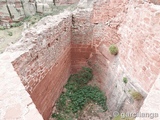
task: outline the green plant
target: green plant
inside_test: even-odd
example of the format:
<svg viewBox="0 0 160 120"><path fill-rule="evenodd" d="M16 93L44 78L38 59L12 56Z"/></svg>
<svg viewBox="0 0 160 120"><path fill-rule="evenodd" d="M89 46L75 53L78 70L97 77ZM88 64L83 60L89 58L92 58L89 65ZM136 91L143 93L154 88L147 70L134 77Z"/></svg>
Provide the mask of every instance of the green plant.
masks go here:
<svg viewBox="0 0 160 120"><path fill-rule="evenodd" d="M11 27L18 27L22 25L24 23L21 22L17 22L19 23L13 23L12 22Z"/></svg>
<svg viewBox="0 0 160 120"><path fill-rule="evenodd" d="M69 79L67 84L66 84L65 88L71 92L72 92L81 87L85 85L91 80L93 76L92 71L92 69L84 67L83 67L81 71L80 71L76 74L71 75Z"/></svg>
<svg viewBox="0 0 160 120"><path fill-rule="evenodd" d="M86 104L92 101L92 102L96 103L102 107L105 112L107 109L106 101L106 97L102 91L97 87L95 86L90 86L86 84L91 80L93 76L92 71L92 69L84 67L83 67L81 71L80 71L76 74L71 75L65 87L68 90L64 93L62 93L58 101L57 102L56 106L57 106L58 113L54 113L53 112L52 117L54 117L58 120L71 120L72 118L71 116L77 117L80 110L81 111L83 109Z"/></svg>
<svg viewBox="0 0 160 120"><path fill-rule="evenodd" d="M5 30L5 27L4 26L0 26L0 30Z"/></svg>
<svg viewBox="0 0 160 120"><path fill-rule="evenodd" d="M11 36L14 34L10 31L7 31L8 35Z"/></svg>
<svg viewBox="0 0 160 120"><path fill-rule="evenodd" d="M92 69L84 67L83 67L81 71L77 74L77 77L76 82L82 85L84 85L88 83L92 78L92 76L93 78Z"/></svg>
<svg viewBox="0 0 160 120"><path fill-rule="evenodd" d="M31 18L31 16L26 16L23 21L25 21L25 22L30 20Z"/></svg>
<svg viewBox="0 0 160 120"><path fill-rule="evenodd" d="M113 55L117 55L118 54L118 50L117 46L113 45L112 44L109 48L110 53Z"/></svg>
<svg viewBox="0 0 160 120"><path fill-rule="evenodd" d="M105 95L104 95L98 87L90 86L86 85L88 86L83 87L80 89L79 89L72 94L70 98L71 98L72 105L73 103L72 109L74 113L78 112L78 111L83 109L84 105L91 101L95 102L96 103L101 106L104 110L105 111L107 110L106 99Z"/></svg>
<svg viewBox="0 0 160 120"><path fill-rule="evenodd" d="M121 115L117 115L119 116L115 116L112 120L134 120L134 118L130 117L121 117Z"/></svg>
<svg viewBox="0 0 160 120"><path fill-rule="evenodd" d="M126 85L128 81L129 80L125 77L123 77L123 81Z"/></svg>
<svg viewBox="0 0 160 120"><path fill-rule="evenodd" d="M57 118L59 120L66 120L63 118L64 117L59 114L53 113L52 116L53 118Z"/></svg>
<svg viewBox="0 0 160 120"><path fill-rule="evenodd" d="M143 98L143 96L138 92L134 90L133 90L129 92L133 98L133 99L138 100L144 99Z"/></svg>

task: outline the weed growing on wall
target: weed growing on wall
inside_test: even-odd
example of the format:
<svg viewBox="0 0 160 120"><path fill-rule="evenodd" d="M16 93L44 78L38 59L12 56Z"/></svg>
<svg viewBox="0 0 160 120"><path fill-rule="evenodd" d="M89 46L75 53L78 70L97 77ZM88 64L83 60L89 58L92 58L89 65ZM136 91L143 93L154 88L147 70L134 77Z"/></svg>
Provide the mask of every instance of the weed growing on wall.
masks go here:
<svg viewBox="0 0 160 120"><path fill-rule="evenodd" d="M129 92L133 98L133 99L138 100L142 100L143 99L143 95L142 97L141 93L138 92L133 90L130 90Z"/></svg>
<svg viewBox="0 0 160 120"><path fill-rule="evenodd" d="M128 81L129 80L125 77L123 77L123 81L126 85Z"/></svg>
<svg viewBox="0 0 160 120"><path fill-rule="evenodd" d="M111 45L109 48L110 53L113 55L117 55L118 53L118 49L116 45Z"/></svg>
<svg viewBox="0 0 160 120"><path fill-rule="evenodd" d="M84 66L81 71L76 74L71 75L65 87L68 90L64 93L62 93L56 105L57 109L57 112L52 114L52 117L56 118L58 120L67 120L71 119L71 120L79 115L80 112L88 103L93 102L97 104L102 107L105 112L107 109L106 101L106 97L104 94L98 87L94 86L87 85L89 81L91 81L93 76L92 71L90 68L85 68Z"/></svg>

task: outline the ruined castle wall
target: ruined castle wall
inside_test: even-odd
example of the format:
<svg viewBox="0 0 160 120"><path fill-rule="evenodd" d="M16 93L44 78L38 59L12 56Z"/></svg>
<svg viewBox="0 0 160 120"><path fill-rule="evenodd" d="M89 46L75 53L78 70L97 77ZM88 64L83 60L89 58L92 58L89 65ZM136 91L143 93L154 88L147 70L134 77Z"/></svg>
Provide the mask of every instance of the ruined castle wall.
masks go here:
<svg viewBox="0 0 160 120"><path fill-rule="evenodd" d="M70 12L64 12L64 13L57 16L49 16L43 19L34 26L34 28L29 29L25 34L20 41L13 46L7 49L7 51L26 51L22 54L15 60L12 63L15 69L20 77L22 82L26 89L30 94L37 108L42 115L45 120L49 120L48 119L52 111L52 108L55 102L59 96L67 80L70 75L71 63L70 47L71 37L71 16Z"/></svg>
<svg viewBox="0 0 160 120"><path fill-rule="evenodd" d="M160 95L160 76L158 77L157 78L155 82L150 90L149 94L148 95L144 101L144 102L140 110L140 113L144 113L144 114L148 113L151 114L147 116L146 114L145 117L140 117L142 116L137 117L136 120L146 120L150 119L159 120L160 114L160 110L159 112L160 108L160 105L159 107L160 103L159 99Z"/></svg>
<svg viewBox="0 0 160 120"><path fill-rule="evenodd" d="M146 96L157 77L159 73L159 60L160 56L159 49L159 36L157 32L159 31L159 17L158 19L159 11L159 7L155 5L153 9L153 5L148 3L144 3L141 1L133 3L133 1L129 2L124 0L116 1L110 1L102 0L94 3L92 11L87 11L87 8L82 10L86 12L81 13L81 17L77 17L80 12L73 17L73 24L74 26L72 36L72 43L76 44L75 48L77 48L74 53L74 46L72 49L72 55L73 70L75 71L77 66L78 67L82 66L78 63L87 63L92 66L95 75L98 83L102 90L104 90L108 98L107 102L111 111L120 110L125 100L128 96L127 92L132 89L139 91L145 98ZM109 47L111 44L115 44L119 47L119 52L118 56L111 55L109 51ZM91 44L92 52L89 56L89 60L85 55L85 52L83 52L82 48L89 43L90 46ZM123 81L123 77L127 77L129 82L126 86ZM88 23L87 15L91 16L91 24ZM88 34L90 30L92 31L88 37Z"/></svg>
<svg viewBox="0 0 160 120"><path fill-rule="evenodd" d="M151 4L147 3L141 4L136 4L131 3L133 4L128 6L128 10L126 18L123 23L122 23L118 33L121 34L121 43L119 46L119 58L121 62L124 66L123 66L130 75L132 79L138 80L141 86L142 86L144 90L148 92L157 78L157 77L160 72L160 37L159 33L160 27L159 21L160 21L159 15L160 17L160 6L158 6Z"/></svg>
<svg viewBox="0 0 160 120"><path fill-rule="evenodd" d="M115 44L119 45L120 41L121 41L120 36L117 32L120 24L122 23L123 19L125 19L126 9L126 4L129 2L124 0L114 1L115 0L108 2L110 1L99 1L94 4L93 15L92 23L94 24L93 33L93 43L95 50L95 51L92 55L92 56L89 60L94 70L97 82L100 87L105 93L107 97L107 100L109 111L120 110L123 103L127 96L125 92L127 89L131 88L131 84L126 87L124 83L123 82L123 76L125 76L125 74L122 68L118 58L111 55L109 51L109 47L111 44Z"/></svg>
<svg viewBox="0 0 160 120"><path fill-rule="evenodd" d="M146 96L157 77L160 71L159 66L160 61L159 60L160 56L159 49L160 44L158 30L159 32L159 6L154 6L153 4L145 3L141 4L141 2L139 3L130 2L127 7L127 1L122 1L119 3L113 5L111 0L109 3L104 3L100 5L102 7L98 7L98 4L95 8L100 12L95 11L96 15L95 19L93 19L96 24L93 30L93 40L95 44L96 52L94 56L90 59L93 67L96 72L101 88L105 91L108 98L108 103L110 110L119 110L127 96L125 92L131 89L138 90L142 95ZM115 57L109 54L109 46L112 44L116 44L119 49L119 55ZM127 77L129 82L126 87L123 82L123 77ZM117 5L114 9L109 9L106 4L111 5L113 8Z"/></svg>
<svg viewBox="0 0 160 120"><path fill-rule="evenodd" d="M155 87L156 83L154 84L160 71L159 69L160 65L159 56L160 37L158 33L160 28L159 23L159 6L146 3L141 4L141 2L138 3L130 2L123 0L116 1L100 0L94 3L93 8L88 6L87 0L82 0L85 4L86 7L81 6L71 14L66 12L57 16L49 16L43 19L32 28L25 32L24 35L20 41L5 51L10 52L17 53L16 59L12 63L22 82L26 89L30 94L32 99L40 113L44 116L42 117L47 120L54 104L61 92L63 87L71 72L75 72L83 66L90 65L93 69L97 83L105 93L107 96L107 100L110 111L119 111L128 95L127 92L131 89L138 90L145 98L153 85L151 92L147 98L144 105L149 103L148 101L153 95ZM119 47L119 54L116 56L111 55L109 51L109 46L114 43ZM128 83L125 85L123 81L123 77L127 77ZM141 110L142 112L145 108L145 105Z"/></svg>
<svg viewBox="0 0 160 120"><path fill-rule="evenodd" d="M132 88L132 85L128 85L127 89L126 87L125 89L125 84L123 82L123 78L125 74L121 64L120 66L119 58L112 56L109 52L109 47L111 44L115 44L119 45L120 41L121 41L120 36L117 32L120 24L122 23L125 17L126 13L126 9L125 7L128 1L113 1L99 0L94 3L92 9L83 8L77 12L73 13L73 17L72 38L72 51L71 49L72 57L72 68L73 72L77 71L79 68L87 64L91 66L92 67L94 71L95 77L97 83L107 96L107 100L109 108L110 111L119 110L127 96L124 91L128 91L128 89ZM88 48L85 47L88 46Z"/></svg>
<svg viewBox="0 0 160 120"><path fill-rule="evenodd" d="M82 68L80 67L87 66L88 62L87 64L88 58L89 58L91 54L93 49L92 42L93 26L91 22L92 16L92 10L90 9L85 10L81 9L77 9L79 10L74 11L73 15L72 30L72 40L71 42L72 46L71 50L72 62L72 72L75 72Z"/></svg>
<svg viewBox="0 0 160 120"><path fill-rule="evenodd" d="M20 54L22 53L20 52L5 52L4 54L0 55L0 67L1 65L0 72L0 120L11 120L15 119L26 120L43 120L42 116L41 115L38 111L34 103L29 94L25 89L25 88L15 70L11 62L12 61Z"/></svg>

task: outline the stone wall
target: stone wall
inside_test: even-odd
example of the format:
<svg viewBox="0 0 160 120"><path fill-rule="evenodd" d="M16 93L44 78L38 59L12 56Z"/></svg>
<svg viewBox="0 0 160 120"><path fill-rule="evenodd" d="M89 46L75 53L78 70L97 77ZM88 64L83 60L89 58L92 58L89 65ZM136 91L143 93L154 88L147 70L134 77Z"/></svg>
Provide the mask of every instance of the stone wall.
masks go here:
<svg viewBox="0 0 160 120"><path fill-rule="evenodd" d="M9 53L16 53L15 59L11 61L13 65L27 91L29 92L37 108L45 120L47 120L50 114L55 102L59 96L70 74L76 72L83 66L92 66L94 73L96 82L105 93L107 98L109 109L112 112L120 110L124 102L128 96L127 91L131 89L138 90L145 98L149 92L148 99L152 97L154 89L157 89L153 85L160 71L160 52L159 48L160 44L159 27L160 29L159 19L160 7L146 2L138 1L138 2L122 0L111 1L105 0L89 1L85 0L81 0L77 10L72 13L66 12L57 16L49 16L43 19L32 28L25 32L21 40L12 46L8 48L4 54ZM116 56L111 55L109 51L109 46L112 44L116 44L119 49L119 54ZM123 77L127 77L128 81L127 85L124 84ZM147 99L144 105L149 103ZM153 86L150 93L149 91L152 86ZM145 110L142 107L141 111ZM149 107L156 107L152 105Z"/></svg>
<svg viewBox="0 0 160 120"><path fill-rule="evenodd" d="M14 51L24 51L26 52L22 54L15 60L12 63L15 69L20 77L22 82L26 89L30 94L37 108L42 115L45 120L48 120L55 102L59 96L66 82L66 81L70 75L71 69L71 57L70 53L71 33L71 13L69 12L64 12L64 13L57 16L49 16L43 19L39 22L32 28L27 31L22 39L13 46L7 49L7 51L13 52Z"/></svg>
<svg viewBox="0 0 160 120"><path fill-rule="evenodd" d="M82 10L84 9L79 9L75 11L74 10L72 24L73 24L72 29L72 46L71 50L72 60L72 72L77 72L83 66L87 66L87 62L93 50L92 40L93 30L93 26L91 22L92 18L92 9Z"/></svg>
<svg viewBox="0 0 160 120"><path fill-rule="evenodd" d="M125 6L127 3L127 1L113 1L99 0L94 3L93 8L89 12L88 9L82 10L87 12L83 12L83 14L80 20L86 20L83 23L87 23L89 20L91 23L84 26L83 24L77 20L78 26L78 32L77 39L73 39L72 43L73 42L77 42L81 44L81 48L87 44L88 44L88 40L91 46L92 50L92 52L87 60L87 63L93 68L95 76L97 83L107 96L107 100L109 108L110 111L119 110L121 109L122 104L127 96L124 91L125 90L127 91L123 82L122 81L124 74L124 72L119 62L119 59L114 57L110 54L108 49L111 44L119 44L120 40L120 35L117 33L119 25L120 25L125 17L125 13L126 11ZM89 14L91 15L90 19L86 19ZM130 84L127 89L131 88ZM85 27L89 24L89 28ZM88 34L82 34L80 33L83 33L83 32ZM87 33L91 30L90 34ZM83 38L87 39L85 40L85 42ZM82 52L81 55L82 57Z"/></svg>
<svg viewBox="0 0 160 120"><path fill-rule="evenodd" d="M160 48L159 50L160 43L159 39L160 39L159 31L160 27L159 20L160 11L160 7L155 5L146 3L140 4L133 4L133 2L131 6L129 4L126 18L122 24L119 30L119 34L121 34L121 43L119 46L120 52L119 57L121 62L126 70L130 75L132 79L134 79L138 80L143 89L148 92L155 81L157 77L160 72L159 65L160 67Z"/></svg>
<svg viewBox="0 0 160 120"><path fill-rule="evenodd" d="M159 76L153 85L149 93L144 102L144 103L141 108L140 111L141 114L144 113L145 117L140 117L142 116L137 117L136 120L146 120L150 119L159 120L160 116L160 111L159 113L160 105L159 107L160 102L159 100L160 92L160 88L159 90L160 86L160 76ZM150 115L145 115L145 114L149 114Z"/></svg>
<svg viewBox="0 0 160 120"><path fill-rule="evenodd" d="M25 88L11 63L11 62L15 60L16 56L17 58L21 53L20 51L18 52L6 52L0 56L0 67L1 65L0 72L0 120L13 120L17 119L24 120L33 120L31 119L38 120L43 120L42 116L41 115L36 108L36 107L28 92L25 89Z"/></svg>
<svg viewBox="0 0 160 120"><path fill-rule="evenodd" d="M72 67L75 72L76 67L80 67L82 63L89 63L92 67L98 83L102 90L104 90L108 98L107 102L108 102L109 109L111 112L120 110L125 100L128 96L127 92L132 89L139 91L145 98L149 90L153 84L157 77L159 73L159 55L160 57L159 48L159 36L157 33L159 30L159 18L155 16L158 15L159 11L159 6L158 6L140 1L136 2L132 1L129 2L124 0L114 1L110 1L102 0L94 3L93 8L89 12L87 8L83 8L82 13L75 14L73 17L73 30L72 43L76 44L76 46L73 46L72 57L73 65ZM119 49L119 55L117 56L110 55L109 48L110 44L116 44ZM87 51L92 51L92 53L85 56L86 52L83 52L86 45L90 45L91 49ZM129 82L126 87L123 81L123 77L127 77ZM75 51L74 47L78 47ZM152 43L149 42L152 41Z"/></svg>
<svg viewBox="0 0 160 120"><path fill-rule="evenodd" d="M160 71L159 66L160 61L159 60L160 56L159 47L160 45L158 32L160 27L159 24L159 16L158 18L159 11L159 7L152 4L140 2L132 2L132 1L127 4L127 1L118 1L113 4L111 0L110 2L106 2L98 3L94 9L95 19L93 17L93 22L96 24L93 30L93 40L95 44L96 52L90 59L93 67L96 72L101 88L105 91L108 98L108 104L111 111L119 110L127 97L123 90L127 91L130 89L134 89L140 92L144 97L148 93L151 87L155 81ZM119 49L119 55L115 57L109 54L109 46L112 44L116 44ZM123 77L127 77L129 81L128 86L124 86Z"/></svg>
<svg viewBox="0 0 160 120"><path fill-rule="evenodd" d="M100 46L96 45L98 49L96 55L92 61L96 61L92 63L94 63L95 69L99 70L98 74L98 78L102 88L106 91L106 95L108 96L108 103L110 110L118 110L123 103L126 98L124 92L124 85L122 81L125 76L128 78L129 82L128 86L125 86L125 90L133 89L137 90L144 96L146 96L157 77L160 72L159 66L160 60L159 61L160 55L159 48L160 44L158 31L160 27L159 24L159 16L158 18L159 10L159 6L147 3L130 2L127 6L123 6L127 3L120 2L120 8L117 13L116 9L110 11L113 14L115 14L107 23L109 29L106 29L103 24L101 28L96 19L97 24L100 29L96 30L96 33L92 34L98 36L95 41L99 40ZM119 55L116 57L111 56L109 52L109 45L113 44L117 44L119 51ZM103 11L102 13L101 20L104 21L103 16L104 18ZM105 19L107 20L107 16ZM99 30L103 32L97 31ZM107 13L107 11L104 12ZM113 2L109 3L110 4Z"/></svg>

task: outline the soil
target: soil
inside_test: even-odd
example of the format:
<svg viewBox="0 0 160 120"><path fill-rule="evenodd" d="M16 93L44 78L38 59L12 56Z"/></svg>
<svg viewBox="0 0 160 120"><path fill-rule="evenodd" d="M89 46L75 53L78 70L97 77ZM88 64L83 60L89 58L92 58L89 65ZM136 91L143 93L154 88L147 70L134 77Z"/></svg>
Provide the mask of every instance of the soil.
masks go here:
<svg viewBox="0 0 160 120"><path fill-rule="evenodd" d="M79 113L79 117L77 119L72 117L66 120L134 120L135 118L130 117L126 116L126 118L121 118L121 116L119 115L115 116L113 116L113 115L109 113L109 111L104 112L102 108L96 104L92 103L88 103L90 104L87 104L83 110ZM122 113L126 114L124 113L135 113L139 112L141 106L142 106L144 99L143 97L141 100L134 100L131 96L127 96L129 97L125 100L123 105L120 111L119 112L120 114ZM89 83L89 85L93 85L93 86L95 85L99 87L100 87L100 84L96 81L98 81L97 78L94 77ZM56 110L56 107L54 107L53 112L53 114ZM50 119L48 120L57 120L50 117Z"/></svg>
<svg viewBox="0 0 160 120"><path fill-rule="evenodd" d="M78 118L69 118L66 120L112 120L110 118L111 116L109 112L108 111L104 112L102 108L98 105L93 103L88 103L90 104L87 104L83 110L79 113L78 112L79 116ZM49 120L57 120L51 117L50 118Z"/></svg>

